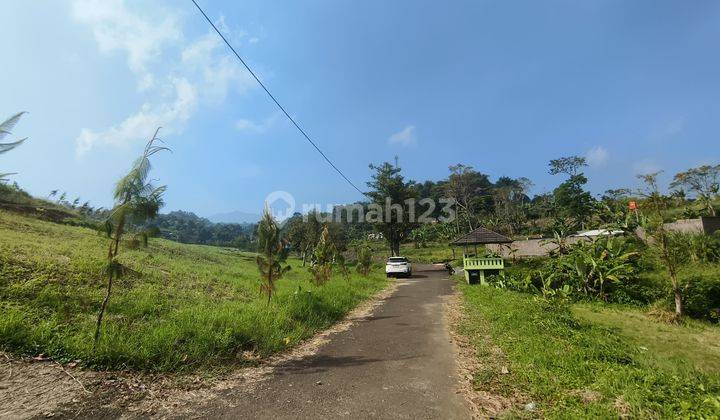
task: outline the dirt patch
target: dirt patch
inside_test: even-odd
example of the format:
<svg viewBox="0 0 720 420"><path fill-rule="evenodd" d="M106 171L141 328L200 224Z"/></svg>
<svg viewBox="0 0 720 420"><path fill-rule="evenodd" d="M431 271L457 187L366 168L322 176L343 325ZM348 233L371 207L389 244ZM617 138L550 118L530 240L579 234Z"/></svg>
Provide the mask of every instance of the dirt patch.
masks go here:
<svg viewBox="0 0 720 420"><path fill-rule="evenodd" d="M72 213L60 209L28 204L23 204L4 202L0 202L0 209L9 211L20 214L24 216L32 217L56 223L60 223L69 218L76 217Z"/></svg>
<svg viewBox="0 0 720 420"><path fill-rule="evenodd" d="M457 351L457 366L460 379L460 392L464 395L472 411L474 418L495 418L506 414L515 413L516 415L525 409L524 403L528 401L520 395L512 393L508 397L506 392L501 393L492 388L498 385L492 379L498 375L506 375L511 373L508 367L504 362L501 349L496 346L488 346L489 350L487 355L479 358L477 351L470 338L459 331L461 325L468 321L463 309L464 304L461 297L456 293L447 299L445 306L445 315L450 326L450 335ZM491 341L490 336L485 336L484 340ZM482 388L477 386L476 382L482 382Z"/></svg>
<svg viewBox="0 0 720 420"><path fill-rule="evenodd" d="M193 413L193 407L223 398L224 391L241 387L255 387L285 364L314 354L335 334L347 330L356 322L372 315L374 308L391 296L402 282L393 282L387 288L353 310L344 319L292 349L261 360L250 353L243 354L246 359L254 359L258 366L236 369L229 373L181 375L175 374L149 374L125 372L91 372L69 367L64 368L53 361L39 365L26 361L16 361L13 386L0 390L0 417L25 418L36 416L74 417L113 417L128 418L152 416L162 418L183 416ZM22 395L21 401L8 404L8 400L18 399ZM39 401L32 393L44 395ZM12 388L11 393L3 394Z"/></svg>
<svg viewBox="0 0 720 420"><path fill-rule="evenodd" d="M79 401L89 392L85 385L95 380L94 373L66 367L49 359L41 357L32 358L17 358L5 353L0 352L0 418L23 418L52 415L59 406Z"/></svg>

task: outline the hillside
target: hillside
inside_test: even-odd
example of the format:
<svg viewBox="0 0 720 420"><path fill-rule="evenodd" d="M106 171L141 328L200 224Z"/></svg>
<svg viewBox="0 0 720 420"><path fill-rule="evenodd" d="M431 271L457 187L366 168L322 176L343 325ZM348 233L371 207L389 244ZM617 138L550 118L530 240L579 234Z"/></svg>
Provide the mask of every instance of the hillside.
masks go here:
<svg viewBox="0 0 720 420"><path fill-rule="evenodd" d="M372 273L367 279L353 273L348 281L337 275L321 288L310 283L310 273L295 260L288 260L293 269L278 283L277 294L269 305L260 297L257 270L253 254L225 248L181 244L161 239L151 239L148 248L131 249L126 246L120 254L121 263L128 268L128 273L115 284L98 350L92 353L92 337L96 315L104 293L105 279L102 273L108 240L91 229L61 225L0 211L0 345L2 349L30 355L44 354L60 360L81 360L82 364L100 368L127 368L151 371L183 370L241 362L277 351L297 343L342 317L359 302L382 289L387 284L381 273Z"/></svg>

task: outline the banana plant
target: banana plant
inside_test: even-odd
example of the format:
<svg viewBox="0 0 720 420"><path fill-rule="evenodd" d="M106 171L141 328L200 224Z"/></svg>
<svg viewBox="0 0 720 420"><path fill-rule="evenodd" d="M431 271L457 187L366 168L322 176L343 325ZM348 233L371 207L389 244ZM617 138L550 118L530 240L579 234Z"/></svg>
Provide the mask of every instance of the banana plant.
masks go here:
<svg viewBox="0 0 720 420"><path fill-rule="evenodd" d="M604 287L607 282L618 282L627 279L633 272L633 266L630 260L639 254L634 251L630 251L627 244L608 238L600 238L588 245L580 246L575 248L569 259L565 260L563 264L569 271L571 275L579 284L578 289L586 294L596 293L604 298Z"/></svg>

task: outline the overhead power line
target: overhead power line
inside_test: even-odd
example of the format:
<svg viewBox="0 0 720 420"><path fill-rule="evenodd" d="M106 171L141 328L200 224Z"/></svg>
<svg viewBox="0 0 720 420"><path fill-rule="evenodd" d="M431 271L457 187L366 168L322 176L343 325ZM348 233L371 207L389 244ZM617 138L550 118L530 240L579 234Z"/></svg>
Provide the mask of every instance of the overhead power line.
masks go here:
<svg viewBox="0 0 720 420"><path fill-rule="evenodd" d="M304 137L336 172L350 185L361 194L366 194L358 188L325 154L278 101L265 85L253 71L219 30L205 12L195 0L191 0L206 20L243 65L272 100L283 113Z"/></svg>

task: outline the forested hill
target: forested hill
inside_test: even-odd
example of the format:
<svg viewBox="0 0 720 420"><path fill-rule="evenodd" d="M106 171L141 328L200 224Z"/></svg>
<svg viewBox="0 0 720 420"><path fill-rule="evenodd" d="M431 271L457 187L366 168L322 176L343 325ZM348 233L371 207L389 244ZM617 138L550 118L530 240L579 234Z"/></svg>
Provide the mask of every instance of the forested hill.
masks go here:
<svg viewBox="0 0 720 420"><path fill-rule="evenodd" d="M148 223L148 228L158 228L160 236L164 238L184 243L234 247L246 250L252 249L252 243L255 230L255 224L214 223L191 212L185 211L174 211L167 214L161 214L155 219Z"/></svg>

